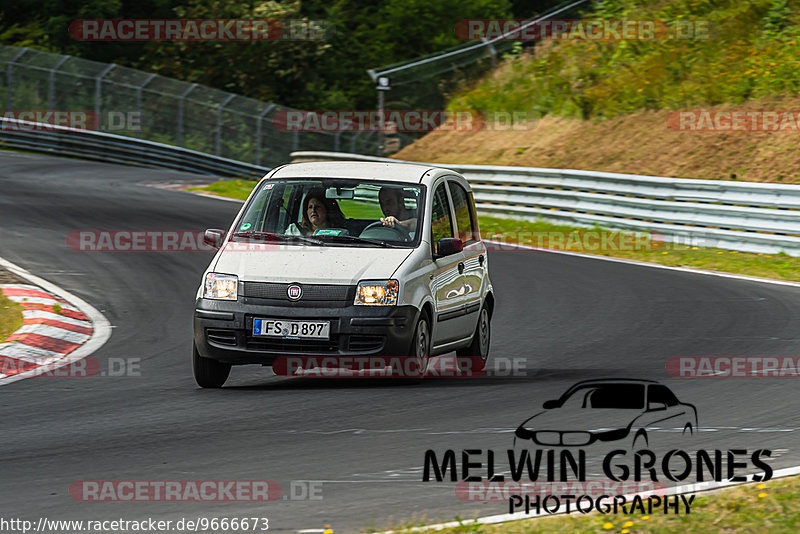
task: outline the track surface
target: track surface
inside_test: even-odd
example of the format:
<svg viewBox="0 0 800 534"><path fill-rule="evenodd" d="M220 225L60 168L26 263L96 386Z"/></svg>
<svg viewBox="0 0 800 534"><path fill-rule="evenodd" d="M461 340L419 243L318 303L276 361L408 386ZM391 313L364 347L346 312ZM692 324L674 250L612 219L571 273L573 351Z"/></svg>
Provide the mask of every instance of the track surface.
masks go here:
<svg viewBox="0 0 800 534"><path fill-rule="evenodd" d="M109 358L141 358L141 377L35 378L0 388L2 411L0 499L5 517L65 519L115 519L268 516L271 530L293 531L331 524L338 533L405 523L413 518L432 522L506 512L506 503L463 503L455 497L451 483L420 482L424 450L511 448L511 432L546 400L556 397L579 379L622 376L661 380L682 400L698 406L701 430L691 448L770 448L777 457L769 463L775 468L800 465L797 379L670 379L663 367L672 356L800 356L800 289L544 253L507 252L490 254L491 277L496 288L497 307L493 322L492 358L524 358L525 376L453 380L440 379L413 386L385 381L283 380L258 367L235 368L225 390L198 390L190 373L192 301L202 272L212 256L207 253L87 253L67 249L65 236L73 230L177 230L227 226L240 205L142 185L157 182L203 182L197 175L34 156L1 153L0 158L0 255L82 297L104 313L114 327L111 339L95 356L103 363ZM263 503L89 503L72 500L67 489L76 480L140 480L269 479L287 488L292 481L322 481L322 500Z"/></svg>

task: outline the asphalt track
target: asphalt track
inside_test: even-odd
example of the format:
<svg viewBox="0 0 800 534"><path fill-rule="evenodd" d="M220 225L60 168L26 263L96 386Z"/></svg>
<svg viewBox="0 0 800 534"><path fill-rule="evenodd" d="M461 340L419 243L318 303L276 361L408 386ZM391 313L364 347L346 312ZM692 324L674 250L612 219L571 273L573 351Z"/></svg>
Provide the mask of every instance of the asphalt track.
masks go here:
<svg viewBox="0 0 800 534"><path fill-rule="evenodd" d="M428 380L418 386L388 381L281 379L258 367L235 368L224 390L199 390L192 379L190 361L193 296L210 252L81 252L68 249L65 236L73 230L173 230L227 227L239 204L142 185L146 183L203 182L197 175L2 152L0 156L0 255L92 303L115 326L109 342L95 355L102 363L109 358L141 358L141 376L28 379L0 388L1 516L29 519L179 519L183 517L269 517L271 530L319 529L330 523L337 533L404 524L413 519L433 522L504 513L507 503L465 503L456 498L452 483L420 482L425 449L510 449L513 429L579 379L607 377L651 378L667 384L681 400L697 405L701 431L687 448L771 448L773 468L800 465L797 378L676 379L665 373L665 361L674 356L800 356L800 288L774 285L538 252L498 252L490 254L490 269L498 300L493 323L492 358L525 361L519 376ZM300 481L322 481L321 500L280 500L269 503L101 503L76 501L69 496L69 485L78 480L238 480L275 480L285 488Z"/></svg>

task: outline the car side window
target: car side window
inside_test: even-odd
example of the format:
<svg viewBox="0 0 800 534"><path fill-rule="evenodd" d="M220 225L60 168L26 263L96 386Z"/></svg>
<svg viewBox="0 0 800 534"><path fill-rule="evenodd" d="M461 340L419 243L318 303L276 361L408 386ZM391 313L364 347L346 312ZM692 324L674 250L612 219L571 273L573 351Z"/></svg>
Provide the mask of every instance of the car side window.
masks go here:
<svg viewBox="0 0 800 534"><path fill-rule="evenodd" d="M455 182L449 181L448 183L453 204L458 232L458 237L464 244L477 241L477 227L471 207L471 202L465 189L459 184Z"/></svg>
<svg viewBox="0 0 800 534"><path fill-rule="evenodd" d="M648 389L648 402L662 403L668 406L674 406L679 404L678 400L675 396L666 386L660 385L651 385Z"/></svg>
<svg viewBox="0 0 800 534"><path fill-rule="evenodd" d="M449 208L449 204L444 181L435 190L432 203L431 226L432 230L431 243L433 252L435 253L437 243L440 238L453 238L453 226Z"/></svg>

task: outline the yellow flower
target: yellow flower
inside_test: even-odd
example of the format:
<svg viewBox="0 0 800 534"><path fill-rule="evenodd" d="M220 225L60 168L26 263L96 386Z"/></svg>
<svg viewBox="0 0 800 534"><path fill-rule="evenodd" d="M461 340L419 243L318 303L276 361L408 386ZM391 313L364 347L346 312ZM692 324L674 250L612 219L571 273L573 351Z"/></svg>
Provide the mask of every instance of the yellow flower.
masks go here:
<svg viewBox="0 0 800 534"><path fill-rule="evenodd" d="M692 250L697 250L700 248L698 247L691 247Z"/></svg>
<svg viewBox="0 0 800 534"><path fill-rule="evenodd" d="M645 521L649 521L650 520L649 516L646 515L641 518Z"/></svg>
<svg viewBox="0 0 800 534"><path fill-rule="evenodd" d="M766 485L764 484L759 484L755 487L760 490L767 488L766 487Z"/></svg>
<svg viewBox="0 0 800 534"><path fill-rule="evenodd" d="M768 496L769 495L765 492L762 492L758 494L758 498L763 498Z"/></svg>
<svg viewBox="0 0 800 534"><path fill-rule="evenodd" d="M626 521L622 526L622 528L628 528L633 526L633 522L631 521Z"/></svg>
<svg viewBox="0 0 800 534"><path fill-rule="evenodd" d="M614 527L613 523L607 522L605 523L604 523L603 527L605 530L609 530L613 528L615 528Z"/></svg>
<svg viewBox="0 0 800 534"><path fill-rule="evenodd" d="M629 534L630 531L627 529L623 529L621 532L621 534Z"/></svg>

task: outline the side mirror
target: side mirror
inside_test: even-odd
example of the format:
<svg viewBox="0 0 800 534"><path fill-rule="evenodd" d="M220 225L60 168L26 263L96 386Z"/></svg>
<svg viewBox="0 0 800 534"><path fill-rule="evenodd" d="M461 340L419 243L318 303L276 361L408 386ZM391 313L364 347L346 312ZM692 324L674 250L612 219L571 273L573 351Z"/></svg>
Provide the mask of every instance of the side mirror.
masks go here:
<svg viewBox="0 0 800 534"><path fill-rule="evenodd" d="M226 233L226 231L219 229L208 229L204 231L203 239L203 243L216 249L219 249L221 246Z"/></svg>
<svg viewBox="0 0 800 534"><path fill-rule="evenodd" d="M665 403L657 402L648 402L648 405L647 410L650 411L655 411L666 410L666 405Z"/></svg>
<svg viewBox="0 0 800 534"><path fill-rule="evenodd" d="M437 257L445 257L463 251L463 242L457 238L441 238L437 243L436 249L437 251Z"/></svg>
<svg viewBox="0 0 800 534"><path fill-rule="evenodd" d="M549 409L558 408L560 405L558 400L549 400L545 402L544 401L543 408L545 409Z"/></svg>

